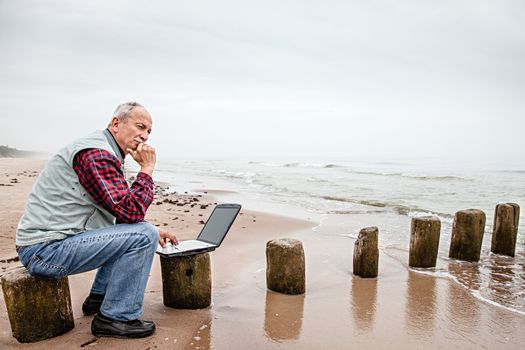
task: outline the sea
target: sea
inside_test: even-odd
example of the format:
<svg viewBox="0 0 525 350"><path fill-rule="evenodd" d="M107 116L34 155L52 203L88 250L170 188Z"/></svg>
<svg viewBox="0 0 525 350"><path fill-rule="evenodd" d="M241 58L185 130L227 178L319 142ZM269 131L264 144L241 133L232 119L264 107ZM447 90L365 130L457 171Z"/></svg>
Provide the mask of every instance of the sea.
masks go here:
<svg viewBox="0 0 525 350"><path fill-rule="evenodd" d="M380 250L408 268L408 253L411 221L413 217L435 215L442 221L437 268L411 270L441 278L448 278L459 284L480 300L525 316L525 225L522 208L519 226L515 258L490 253L495 206L499 203L517 203L521 207L525 202L525 165L508 162L453 161L441 158L427 159L379 160L362 159L358 160L281 159L263 160L189 160L160 161L156 169L156 179L169 184L172 191L201 192L206 189L218 189L243 195L238 197L232 196L225 199L242 200L245 208L280 212L284 215L308 216L320 223L313 231L327 239L340 236L356 239L360 229L369 226L378 226ZM476 263L458 261L448 258L451 232L455 213L461 209L482 209L486 215L486 224L480 262Z"/></svg>

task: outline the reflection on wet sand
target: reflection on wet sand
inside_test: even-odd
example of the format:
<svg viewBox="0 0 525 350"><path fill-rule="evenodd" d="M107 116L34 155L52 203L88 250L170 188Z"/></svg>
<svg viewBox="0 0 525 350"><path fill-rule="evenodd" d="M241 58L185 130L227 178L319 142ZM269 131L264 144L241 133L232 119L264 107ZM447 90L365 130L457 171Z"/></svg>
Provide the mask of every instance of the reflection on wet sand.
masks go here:
<svg viewBox="0 0 525 350"><path fill-rule="evenodd" d="M494 300L500 304L505 305L511 305L515 304L512 300L516 297L513 289L514 283L514 274L511 268L503 266L493 266L490 270L490 278L488 282L488 293L490 293L490 299Z"/></svg>
<svg viewBox="0 0 525 350"><path fill-rule="evenodd" d="M406 300L406 309L405 313L408 332L419 336L432 337L435 325L437 296L436 289L436 279L432 277L422 275L409 270L408 274Z"/></svg>
<svg viewBox="0 0 525 350"><path fill-rule="evenodd" d="M449 316L447 317L450 321L449 326L450 330L461 335L466 335L474 333L478 328L481 317L480 305L467 291L452 283L448 285L448 304L447 302ZM449 262L449 270L451 274L457 278L459 282L465 286L471 286L472 289L479 289L482 283L479 267L477 263L468 263L456 261Z"/></svg>
<svg viewBox="0 0 525 350"><path fill-rule="evenodd" d="M516 310L520 312L525 312L525 290L523 287L525 281L524 256L519 251L514 258L490 253L485 254L482 258L479 263L470 263L454 260L449 262L448 268L451 275L462 285L471 291L486 299L508 308Z"/></svg>
<svg viewBox="0 0 525 350"><path fill-rule="evenodd" d="M451 260L448 265L448 269L451 275L455 277L459 283L471 290L480 290L483 283L482 278L480 271L480 266L478 263L474 263L466 262L458 260Z"/></svg>
<svg viewBox="0 0 525 350"><path fill-rule="evenodd" d="M192 338L189 343L185 347L186 350L212 349L211 342L211 334L212 318L210 313L204 321L203 324L193 333Z"/></svg>
<svg viewBox="0 0 525 350"><path fill-rule="evenodd" d="M481 291L481 295L502 305L510 307L520 311L525 311L525 291L523 287L525 284L525 275L519 266L516 262L520 257L514 258L498 255L492 255L489 260L490 264L488 266L490 279L488 281L488 288Z"/></svg>
<svg viewBox="0 0 525 350"><path fill-rule="evenodd" d="M376 310L377 290L377 279L365 279L353 276L352 281L351 293L352 299L352 313L356 325L359 330L363 332L372 329Z"/></svg>
<svg viewBox="0 0 525 350"><path fill-rule="evenodd" d="M273 340L280 342L288 340L294 340L298 339L301 333L304 309L304 295L288 295L267 291L265 307L265 316L264 329L267 336Z"/></svg>

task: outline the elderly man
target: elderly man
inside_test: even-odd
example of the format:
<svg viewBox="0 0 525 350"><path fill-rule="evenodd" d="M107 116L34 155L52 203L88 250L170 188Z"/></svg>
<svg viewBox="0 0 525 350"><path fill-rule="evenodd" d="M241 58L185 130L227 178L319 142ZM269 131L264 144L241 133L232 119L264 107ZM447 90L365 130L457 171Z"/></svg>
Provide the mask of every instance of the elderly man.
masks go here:
<svg viewBox="0 0 525 350"><path fill-rule="evenodd" d="M128 337L136 338L149 336L155 332L154 322L138 320L143 312L143 298L152 262L158 241L163 247L168 240L177 245L176 237L144 221L145 214L153 199L153 187L152 174L156 161L156 153L154 148L146 144L152 127L151 115L137 102L128 102L118 106L107 129L95 132L68 145L52 157L38 178L29 196L24 214L19 222L16 239L17 249L20 259L31 275L49 278L58 278L91 270L98 269L90 294L85 301L82 308L84 315L97 314L92 321L92 333L97 336ZM140 171L132 185L128 186L124 174L124 158L129 153L140 166Z"/></svg>

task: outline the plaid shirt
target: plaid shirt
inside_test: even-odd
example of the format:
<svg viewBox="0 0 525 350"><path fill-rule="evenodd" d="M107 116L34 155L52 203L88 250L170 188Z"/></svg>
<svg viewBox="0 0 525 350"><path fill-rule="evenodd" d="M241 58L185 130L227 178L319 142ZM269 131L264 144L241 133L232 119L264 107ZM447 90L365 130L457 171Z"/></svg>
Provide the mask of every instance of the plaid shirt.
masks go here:
<svg viewBox="0 0 525 350"><path fill-rule="evenodd" d="M136 223L144 220L146 211L153 200L153 181L151 177L145 173L139 172L133 184L129 187L122 171L120 161L113 155L107 151L100 149L88 149L78 152L74 159L73 167L78 176L80 183L89 194L94 201L116 217L116 223Z"/></svg>

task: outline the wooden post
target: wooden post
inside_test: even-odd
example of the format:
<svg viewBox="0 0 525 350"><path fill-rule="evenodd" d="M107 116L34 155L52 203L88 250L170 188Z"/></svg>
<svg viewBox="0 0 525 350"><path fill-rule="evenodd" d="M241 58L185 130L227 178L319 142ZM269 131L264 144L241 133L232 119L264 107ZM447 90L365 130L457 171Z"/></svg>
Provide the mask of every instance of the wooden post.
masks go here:
<svg viewBox="0 0 525 350"><path fill-rule="evenodd" d="M18 266L7 272L1 277L2 288L13 335L19 342L34 342L54 337L65 333L74 328L74 323L69 286L67 277L60 279L47 279L31 276L24 266Z"/></svg>
<svg viewBox="0 0 525 350"><path fill-rule="evenodd" d="M303 294L305 291L305 260L303 247L301 241L294 239L285 238L267 241L266 249L267 267L266 274L267 288L280 293L289 294Z"/></svg>
<svg viewBox="0 0 525 350"><path fill-rule="evenodd" d="M435 267L437 259L439 243L441 223L439 218L435 216L425 216L412 218L411 227L409 262L409 266L414 267L423 267L421 268Z"/></svg>
<svg viewBox="0 0 525 350"><path fill-rule="evenodd" d="M449 257L451 258L473 262L479 261L485 226L486 217L484 212L482 210L474 209L468 209L456 212L453 224L451 242L449 252Z"/></svg>
<svg viewBox="0 0 525 350"><path fill-rule="evenodd" d="M208 307L211 303L211 268L209 252L187 256L173 257L160 257L163 289L163 301L165 306L181 309L196 309Z"/></svg>
<svg viewBox="0 0 525 350"><path fill-rule="evenodd" d="M513 257L515 256L515 249L519 224L520 208L518 204L514 203L506 203L504 204L498 204L495 209L492 238L491 243L491 252L498 254L507 255Z"/></svg>
<svg viewBox="0 0 525 350"><path fill-rule="evenodd" d="M370 278L377 277L378 273L378 262L379 258L378 239L378 227L368 227L362 229L359 233L358 238L354 244L353 267L353 274L366 278Z"/></svg>

